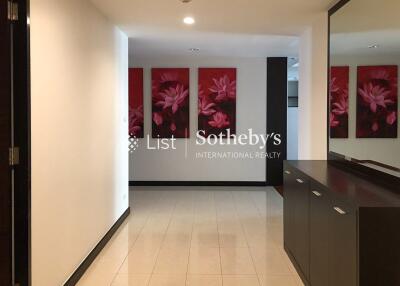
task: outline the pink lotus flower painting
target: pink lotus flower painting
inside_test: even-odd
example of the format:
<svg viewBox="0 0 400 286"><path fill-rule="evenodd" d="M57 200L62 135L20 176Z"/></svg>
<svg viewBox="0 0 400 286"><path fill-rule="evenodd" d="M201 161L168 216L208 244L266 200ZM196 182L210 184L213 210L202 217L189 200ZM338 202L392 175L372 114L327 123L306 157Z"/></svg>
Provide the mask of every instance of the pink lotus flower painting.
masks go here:
<svg viewBox="0 0 400 286"><path fill-rule="evenodd" d="M231 134L236 134L236 68L200 68L198 82L199 80L198 93L198 129L204 131L207 138L210 134L219 135L222 133L225 137L229 128Z"/></svg>
<svg viewBox="0 0 400 286"><path fill-rule="evenodd" d="M189 138L189 68L152 68L152 138L179 138Z"/></svg>
<svg viewBox="0 0 400 286"><path fill-rule="evenodd" d="M398 70L397 66L358 66L357 101L357 138L397 138L398 122L397 114L398 106Z"/></svg>
<svg viewBox="0 0 400 286"><path fill-rule="evenodd" d="M348 138L348 125L349 127L348 118L349 96L349 66L342 66L338 67L331 67L330 80L330 138Z"/></svg>
<svg viewBox="0 0 400 286"><path fill-rule="evenodd" d="M143 103L143 68L130 68L129 71L129 135L133 137L140 138L144 138L144 126Z"/></svg>

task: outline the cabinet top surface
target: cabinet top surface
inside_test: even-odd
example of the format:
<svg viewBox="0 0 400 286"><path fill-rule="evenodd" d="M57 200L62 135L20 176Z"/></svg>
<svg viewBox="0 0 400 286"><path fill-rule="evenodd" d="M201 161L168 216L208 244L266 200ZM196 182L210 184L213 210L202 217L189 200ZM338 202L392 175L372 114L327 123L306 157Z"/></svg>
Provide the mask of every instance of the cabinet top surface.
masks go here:
<svg viewBox="0 0 400 286"><path fill-rule="evenodd" d="M353 203L360 207L400 207L400 195L397 194L389 189L369 181L365 178L356 175L331 164L327 161L286 161L285 166L290 166L296 169L311 179L324 186L341 198Z"/></svg>

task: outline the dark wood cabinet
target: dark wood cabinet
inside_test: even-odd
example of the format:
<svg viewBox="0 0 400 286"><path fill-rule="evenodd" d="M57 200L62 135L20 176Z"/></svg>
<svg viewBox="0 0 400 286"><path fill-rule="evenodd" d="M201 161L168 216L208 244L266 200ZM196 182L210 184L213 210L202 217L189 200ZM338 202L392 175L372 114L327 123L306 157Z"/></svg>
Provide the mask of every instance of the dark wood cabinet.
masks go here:
<svg viewBox="0 0 400 286"><path fill-rule="evenodd" d="M351 207L337 200L333 200L331 205L329 225L330 229L330 242L328 246L329 270L329 285L332 286L336 285L349 286L359 285L357 283L357 219L355 210Z"/></svg>
<svg viewBox="0 0 400 286"><path fill-rule="evenodd" d="M284 218L284 235L286 239L285 242L286 247L291 250L293 257L295 257L297 263L305 274L309 272L309 232L303 230L310 228L309 227L308 208L309 198L308 200L309 180L294 169L286 169L284 172L285 192L284 209L285 213Z"/></svg>
<svg viewBox="0 0 400 286"><path fill-rule="evenodd" d="M400 198L395 192L369 182L366 178L359 177L339 169L325 161L287 161L284 167L284 239L285 249L306 285L317 286L360 286L379 285L392 286L399 285L400 273L394 269L400 269L400 202Z"/></svg>
<svg viewBox="0 0 400 286"><path fill-rule="evenodd" d="M313 285L329 285L329 281L328 277L329 273L329 259L327 259L327 251L329 246L330 234L330 228L328 223L326 223L330 218L331 213L330 202L329 198L325 190L321 187L314 183L310 184L310 200L309 204L310 208L309 219L310 217L310 245L314 245L310 250L310 283Z"/></svg>
<svg viewBox="0 0 400 286"><path fill-rule="evenodd" d="M294 187L296 191L294 192L295 196L294 213L294 219L293 223L294 229L294 245L293 254L302 270L304 274L308 276L309 270L309 232L303 230L308 230L309 226L309 198L308 194L309 190L309 181L302 176L297 173L295 179Z"/></svg>
<svg viewBox="0 0 400 286"><path fill-rule="evenodd" d="M290 170L286 170L284 173L284 179L285 185L287 190L284 195L286 199L284 201L284 228L285 244L288 249L295 249L295 233L294 212L296 199L295 197L296 193L294 192L295 188L295 182L293 172Z"/></svg>

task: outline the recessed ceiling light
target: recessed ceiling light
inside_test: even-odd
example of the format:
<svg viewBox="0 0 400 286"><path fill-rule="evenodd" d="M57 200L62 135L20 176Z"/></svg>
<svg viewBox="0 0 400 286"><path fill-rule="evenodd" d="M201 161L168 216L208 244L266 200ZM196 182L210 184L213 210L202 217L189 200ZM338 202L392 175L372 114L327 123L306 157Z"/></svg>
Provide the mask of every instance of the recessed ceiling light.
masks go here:
<svg viewBox="0 0 400 286"><path fill-rule="evenodd" d="M193 0L181 0L182 3L188 3L192 1Z"/></svg>
<svg viewBox="0 0 400 286"><path fill-rule="evenodd" d="M188 25L192 25L196 22L195 21L193 17L185 17L183 20L184 23Z"/></svg>
<svg viewBox="0 0 400 286"><path fill-rule="evenodd" d="M198 48L190 48L189 51L194 52L198 52L201 50Z"/></svg>
<svg viewBox="0 0 400 286"><path fill-rule="evenodd" d="M371 49L375 49L379 48L379 45L375 44L376 45L371 45L367 47Z"/></svg>

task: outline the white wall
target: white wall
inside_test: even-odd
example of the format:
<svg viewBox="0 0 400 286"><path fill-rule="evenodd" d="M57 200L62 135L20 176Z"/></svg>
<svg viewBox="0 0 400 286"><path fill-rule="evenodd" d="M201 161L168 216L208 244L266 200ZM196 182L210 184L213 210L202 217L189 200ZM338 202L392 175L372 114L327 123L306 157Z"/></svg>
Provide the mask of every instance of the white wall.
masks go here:
<svg viewBox="0 0 400 286"><path fill-rule="evenodd" d="M399 57L387 55L381 55L377 56L334 56L331 60L333 65L341 66L339 65L350 66L349 91L349 138L345 139L330 139L330 151L338 153L361 160L372 160L376 161L400 168L400 138L394 139L384 138L386 139L376 138L356 138L357 86L357 66L374 65L400 65L400 61ZM400 137L400 124L398 124L398 133ZM400 76L398 85L400 85Z"/></svg>
<svg viewBox="0 0 400 286"><path fill-rule="evenodd" d="M32 134L32 286L47 286L62 285L128 207L128 201L127 114L127 96L128 42L126 36L117 29L86 0L31 0L31 20Z"/></svg>
<svg viewBox="0 0 400 286"><path fill-rule="evenodd" d="M300 36L299 63L299 130L299 159L304 160L323 160L327 158L327 57L328 17L327 13L322 13L315 18L313 24Z"/></svg>
<svg viewBox="0 0 400 286"><path fill-rule="evenodd" d="M145 136L151 133L151 67L190 67L190 139L177 139L177 150L157 151L146 149L146 139L141 139L139 148L130 156L130 181L260 181L264 182L266 173L266 159L247 159L243 160L233 159L196 159L194 153L204 151L234 151L245 152L260 151L258 147L242 146L195 146L195 134L197 130L197 81L197 68L202 67L237 67L237 134L246 133L249 128L253 129L254 133L265 134L266 130L266 58L223 58L194 56L182 57L172 57L134 58L131 54L130 61L130 67L144 67L144 86ZM185 145L186 141L188 150L187 157L185 157Z"/></svg>
<svg viewBox="0 0 400 286"><path fill-rule="evenodd" d="M287 160L297 160L298 158L298 108L296 107L288 107L287 116Z"/></svg>

